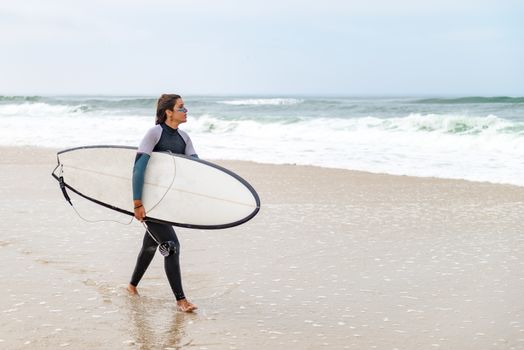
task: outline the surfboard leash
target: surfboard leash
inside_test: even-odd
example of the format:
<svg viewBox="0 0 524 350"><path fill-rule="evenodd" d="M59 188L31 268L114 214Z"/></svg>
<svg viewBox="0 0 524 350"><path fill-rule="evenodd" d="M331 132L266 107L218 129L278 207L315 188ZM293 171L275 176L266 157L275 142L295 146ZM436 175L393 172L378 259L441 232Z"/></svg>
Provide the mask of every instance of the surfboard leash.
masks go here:
<svg viewBox="0 0 524 350"><path fill-rule="evenodd" d="M150 231L146 224L143 221L141 222L144 227L146 230L146 231L149 235L156 243L160 245L160 243L156 238Z"/></svg>
<svg viewBox="0 0 524 350"><path fill-rule="evenodd" d="M118 223L124 225L130 225L133 221L134 216L132 214L129 222L123 222L116 220L109 219L97 220L92 220L84 218L78 211L73 204L70 197L67 192L66 184L63 178L63 164L61 164L57 156L59 170L58 179L59 185L63 195L66 200L71 206L77 215L83 220L90 223L109 222L113 222ZM171 189L174 183L176 176L176 170L177 170L175 157L173 156L172 152L168 150L167 152L172 156L173 160L173 176L170 184L162 196L148 211L148 212L152 210L158 206L164 199L167 194ZM148 233L157 244L161 244L159 242L149 230L146 224L143 221L142 223Z"/></svg>
<svg viewBox="0 0 524 350"><path fill-rule="evenodd" d="M116 220L90 220L83 217L74 206L67 192L65 183L63 179L63 166L64 165L60 164L56 167L60 166L60 170L58 179L60 187L64 196L66 200L71 206L80 219L90 223L107 222L115 222L124 225L130 225L132 222L134 217L133 215L128 223L124 223ZM177 248L174 242L168 241L161 243L153 234L149 229L145 222L141 221L142 224L149 235L157 244L159 248L159 252L165 257L170 255L177 251ZM173 156L174 168L174 173L173 178L170 185L164 194L161 198L152 208L152 209L156 207L164 198L173 185L176 174L176 162Z"/></svg>
<svg viewBox="0 0 524 350"><path fill-rule="evenodd" d="M163 200L172 187L174 183L174 181L176 177L176 170L177 170L175 157L173 155L171 151L167 150L168 153L172 156L173 160L173 176L170 184L165 192L158 202L149 209L148 208L148 212L149 212L158 206ZM151 232L143 220L142 224L151 238L162 248L162 245ZM161 252L165 257L165 252L161 248Z"/></svg>
<svg viewBox="0 0 524 350"><path fill-rule="evenodd" d="M58 163L60 164L56 167L60 167L58 179L59 185L63 195L66 200L71 206L77 215L83 220L90 223L107 222L115 222L124 225L130 225L132 222L133 218L127 223L118 221L116 220L108 219L110 220L92 220L84 218L78 211L73 204L69 195L68 195L65 182L63 178L63 164Z"/></svg>

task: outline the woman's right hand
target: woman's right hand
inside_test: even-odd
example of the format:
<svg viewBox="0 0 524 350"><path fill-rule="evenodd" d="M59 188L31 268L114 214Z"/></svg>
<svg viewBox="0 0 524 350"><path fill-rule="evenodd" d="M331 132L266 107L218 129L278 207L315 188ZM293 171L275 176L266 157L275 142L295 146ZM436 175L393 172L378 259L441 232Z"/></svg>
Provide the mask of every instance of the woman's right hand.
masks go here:
<svg viewBox="0 0 524 350"><path fill-rule="evenodd" d="M134 217L138 220L142 222L146 216L146 212L144 207L141 203L137 206L136 204L135 206L134 213Z"/></svg>

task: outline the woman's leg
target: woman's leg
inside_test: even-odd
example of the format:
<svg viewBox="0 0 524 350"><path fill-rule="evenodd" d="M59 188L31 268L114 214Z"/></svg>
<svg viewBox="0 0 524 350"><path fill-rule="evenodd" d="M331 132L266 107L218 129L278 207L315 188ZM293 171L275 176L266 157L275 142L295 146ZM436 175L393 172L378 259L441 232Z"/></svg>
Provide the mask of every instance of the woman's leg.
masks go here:
<svg viewBox="0 0 524 350"><path fill-rule="evenodd" d="M183 293L179 256L180 258L180 245L177 236L172 226L150 222L148 225L149 229L154 235L160 244L165 242L169 242L170 249L169 250L169 255L164 257L164 265L166 274L172 290L177 300L185 299L184 292Z"/></svg>
<svg viewBox="0 0 524 350"><path fill-rule="evenodd" d="M136 287L140 281L151 262L154 256L156 249L158 245L150 236L147 231L144 236L143 243L141 250L138 256L136 264L130 283L131 286Z"/></svg>
<svg viewBox="0 0 524 350"><path fill-rule="evenodd" d="M149 230L160 244L168 243L167 255L164 259L164 264L166 275L176 299L178 305L182 311L191 312L197 308L194 304L190 303L186 298L183 291L182 284L180 264L180 245L173 227L169 225L156 223L152 222L148 222L147 225ZM158 246L157 242L154 243L154 248ZM148 266L153 257L151 257L147 265ZM151 237L148 238L153 241ZM154 249L153 251L152 255L154 255ZM148 245L150 242L148 239ZM144 238L145 243L146 238Z"/></svg>

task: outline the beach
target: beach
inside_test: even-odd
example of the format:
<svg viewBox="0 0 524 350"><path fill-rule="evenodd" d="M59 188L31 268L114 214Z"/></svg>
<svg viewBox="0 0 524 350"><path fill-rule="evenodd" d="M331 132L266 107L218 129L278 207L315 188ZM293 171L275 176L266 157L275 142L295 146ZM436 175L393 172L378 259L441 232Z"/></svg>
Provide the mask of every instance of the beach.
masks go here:
<svg viewBox="0 0 524 350"><path fill-rule="evenodd" d="M50 174L56 164L56 149L31 147L1 147L0 172L0 277L3 286L0 301L0 348L5 349L176 349L181 348L212 349L524 349L524 224L524 187L458 180L386 175L290 164L274 165L242 161L216 161L249 181L260 195L262 207L255 219L235 228L208 231L176 228L181 245L181 262L185 294L200 308L193 314L179 313L164 272L162 257L158 253L139 286L140 297L129 296L126 289L145 232L137 221L72 195L75 208L86 220L112 220L93 223L81 219L64 199L56 181Z"/></svg>

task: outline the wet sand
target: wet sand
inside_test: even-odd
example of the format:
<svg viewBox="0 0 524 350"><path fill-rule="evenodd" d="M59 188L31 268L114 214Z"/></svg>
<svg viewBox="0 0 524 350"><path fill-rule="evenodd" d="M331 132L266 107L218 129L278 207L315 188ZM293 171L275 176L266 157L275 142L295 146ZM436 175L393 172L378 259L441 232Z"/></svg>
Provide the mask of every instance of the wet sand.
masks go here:
<svg viewBox="0 0 524 350"><path fill-rule="evenodd" d="M0 304L0 349L49 349L66 348L99 349L175 349L185 347L207 349L524 349L524 187L373 174L361 172L289 165L265 165L247 162L217 161L250 181L260 194L263 210L251 221L237 228L215 231L176 229L181 243L183 280L186 295L200 307L196 314L177 313L175 302L164 273L162 257L158 253L139 286L141 297L130 297L125 290L143 237L143 228L135 221L127 225L111 222L89 223L80 219L63 198L56 181L49 175L56 164L55 150L32 148L1 148L0 171L0 278L2 282ZM129 218L72 196L77 210L89 220L109 219L129 223Z"/></svg>

